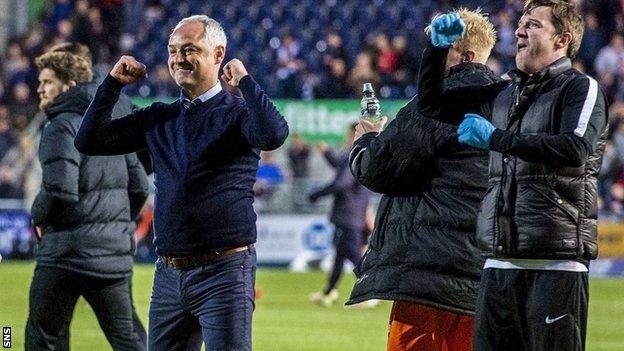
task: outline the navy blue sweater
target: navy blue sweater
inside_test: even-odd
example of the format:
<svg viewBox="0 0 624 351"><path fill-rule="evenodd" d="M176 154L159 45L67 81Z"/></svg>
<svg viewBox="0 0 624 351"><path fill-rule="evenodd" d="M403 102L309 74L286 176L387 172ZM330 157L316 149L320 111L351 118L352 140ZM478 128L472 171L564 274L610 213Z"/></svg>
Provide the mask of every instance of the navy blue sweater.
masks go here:
<svg viewBox="0 0 624 351"><path fill-rule="evenodd" d="M259 150L272 150L282 145L288 134L287 123L255 81L249 75L241 79L239 86L243 95L242 99L224 90L206 101L186 109L179 100L170 104L155 103L119 119L111 119L111 112L123 85L109 75L100 86L86 113L75 141L76 148L86 155L112 155L137 151L147 148L152 156L156 191L154 225L156 251L162 255L186 255L210 250L236 247L252 243L256 240L255 214L253 208L253 186L259 158Z"/></svg>

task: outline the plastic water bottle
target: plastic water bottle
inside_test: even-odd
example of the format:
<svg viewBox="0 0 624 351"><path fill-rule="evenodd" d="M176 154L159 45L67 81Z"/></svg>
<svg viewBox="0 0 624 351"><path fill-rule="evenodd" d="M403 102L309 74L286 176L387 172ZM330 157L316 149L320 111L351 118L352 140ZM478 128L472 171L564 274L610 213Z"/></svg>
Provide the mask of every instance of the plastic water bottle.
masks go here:
<svg viewBox="0 0 624 351"><path fill-rule="evenodd" d="M371 83L364 83L363 88L363 96L361 100L361 118L365 119L372 123L378 123L381 119L380 105L379 101L376 97Z"/></svg>

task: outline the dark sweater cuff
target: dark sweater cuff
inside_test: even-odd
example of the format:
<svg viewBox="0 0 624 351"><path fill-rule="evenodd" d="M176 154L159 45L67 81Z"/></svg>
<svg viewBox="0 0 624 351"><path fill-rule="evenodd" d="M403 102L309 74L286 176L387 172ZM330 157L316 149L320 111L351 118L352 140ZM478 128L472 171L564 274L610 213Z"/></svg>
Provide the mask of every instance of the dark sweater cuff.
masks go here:
<svg viewBox="0 0 624 351"><path fill-rule="evenodd" d="M239 88L243 91L252 91L253 93L254 88L257 84L250 74L247 75L240 79L239 84Z"/></svg>
<svg viewBox="0 0 624 351"><path fill-rule="evenodd" d="M506 140L511 136L511 132L503 130L496 128L492 134L489 145L489 150L498 152L503 153L506 148Z"/></svg>
<svg viewBox="0 0 624 351"><path fill-rule="evenodd" d="M114 91L119 93L125 85L117 80L112 75L108 74L100 86L109 91Z"/></svg>

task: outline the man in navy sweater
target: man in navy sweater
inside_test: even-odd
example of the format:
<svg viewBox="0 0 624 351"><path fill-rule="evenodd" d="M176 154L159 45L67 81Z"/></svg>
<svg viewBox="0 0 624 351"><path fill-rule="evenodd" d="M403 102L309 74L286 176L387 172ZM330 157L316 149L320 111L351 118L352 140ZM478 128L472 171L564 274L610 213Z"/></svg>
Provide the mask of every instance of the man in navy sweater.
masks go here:
<svg viewBox="0 0 624 351"><path fill-rule="evenodd" d="M156 192L154 226L155 234L154 241L158 255L149 315L149 350L199 350L202 340L208 350L251 350L251 317L253 312L256 256L252 245L256 239L255 214L252 207L254 182L260 150L272 150L282 145L288 134L287 123L238 59L234 59L224 65L222 78L227 84L241 89L242 99L222 89L218 76L219 69L225 55L226 37L221 24L203 15L182 19L173 30L168 44L170 73L182 90L180 99L170 104L156 103L118 119L111 119L111 111L123 86L135 83L146 77L146 67L129 55L121 57L99 88L85 116L75 142L77 149L88 155L120 154L147 149L153 160Z"/></svg>

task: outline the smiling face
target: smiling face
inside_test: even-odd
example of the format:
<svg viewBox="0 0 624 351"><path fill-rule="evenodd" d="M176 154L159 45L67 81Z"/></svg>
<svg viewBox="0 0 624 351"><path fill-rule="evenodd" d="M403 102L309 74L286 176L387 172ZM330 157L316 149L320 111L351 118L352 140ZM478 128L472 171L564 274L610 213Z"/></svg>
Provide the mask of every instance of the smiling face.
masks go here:
<svg viewBox="0 0 624 351"><path fill-rule="evenodd" d="M552 9L549 7L542 6L534 8L522 16L518 24L518 28L515 33L517 41L517 49L516 62L517 68L526 73L531 74L544 69L558 59L565 56L569 45L569 38L563 38L570 33L558 34L552 22Z"/></svg>
<svg viewBox="0 0 624 351"><path fill-rule="evenodd" d="M169 54L168 62L169 72L177 84L182 87L189 98L193 99L210 89L217 83L219 67L223 59L225 52L225 48L221 45L211 48L205 40L205 32L204 25L199 22L189 22L182 25L170 36L168 48Z"/></svg>
<svg viewBox="0 0 624 351"><path fill-rule="evenodd" d="M44 68L39 74L38 78L39 84L37 90L40 100L39 107L40 111L44 111L54 100L57 96L66 91L72 86L75 85L75 82L63 83L52 69Z"/></svg>

